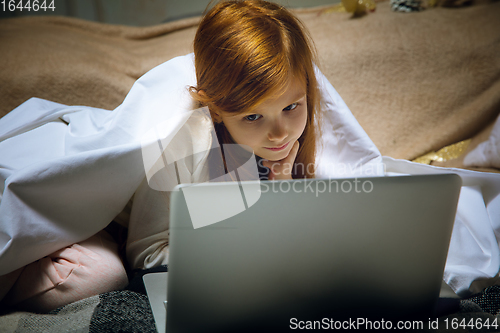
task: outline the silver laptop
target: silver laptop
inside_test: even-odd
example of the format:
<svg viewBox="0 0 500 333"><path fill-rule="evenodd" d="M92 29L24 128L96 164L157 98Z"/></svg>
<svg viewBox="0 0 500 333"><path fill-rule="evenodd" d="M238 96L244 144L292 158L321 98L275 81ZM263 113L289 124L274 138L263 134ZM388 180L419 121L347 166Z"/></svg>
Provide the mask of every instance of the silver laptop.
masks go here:
<svg viewBox="0 0 500 333"><path fill-rule="evenodd" d="M461 185L460 177L454 174L341 179L318 179L268 182L212 183L179 186L179 191L171 192L170 249L166 310L166 332L191 332L292 331L316 321L329 327L346 318L402 318L432 315L439 293ZM209 222L204 224L198 219L204 214ZM220 213L215 218L208 215L214 210Z"/></svg>

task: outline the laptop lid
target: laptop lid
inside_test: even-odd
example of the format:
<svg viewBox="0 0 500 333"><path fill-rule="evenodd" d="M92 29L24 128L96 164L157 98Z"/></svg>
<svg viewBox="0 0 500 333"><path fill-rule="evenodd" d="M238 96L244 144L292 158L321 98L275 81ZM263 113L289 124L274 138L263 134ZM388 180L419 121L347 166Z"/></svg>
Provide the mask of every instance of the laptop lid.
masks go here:
<svg viewBox="0 0 500 333"><path fill-rule="evenodd" d="M452 174L344 179L320 179L231 183L207 183L194 185L181 185L171 196L169 274L168 281L167 332L282 330L289 330L295 321L317 320L322 318L430 314L438 297L461 185L460 177ZM191 217L194 208L199 212L234 210L239 212L224 220L200 227ZM239 196L243 197L244 209L227 206ZM255 196L256 185L260 196Z"/></svg>

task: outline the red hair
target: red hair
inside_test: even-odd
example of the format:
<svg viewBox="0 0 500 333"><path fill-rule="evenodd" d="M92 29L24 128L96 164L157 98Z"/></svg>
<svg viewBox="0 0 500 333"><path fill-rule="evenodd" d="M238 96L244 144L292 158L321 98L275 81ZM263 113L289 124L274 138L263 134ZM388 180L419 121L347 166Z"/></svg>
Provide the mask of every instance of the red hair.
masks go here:
<svg viewBox="0 0 500 333"><path fill-rule="evenodd" d="M282 6L262 0L231 0L220 2L207 12L200 23L194 41L194 47L197 87L191 87L191 95L203 105L207 105L212 112L237 112L250 111L267 99L283 92L293 76L301 79L306 88L308 113L306 127L299 141L300 146L292 173L293 178L314 177L314 171L306 167L315 163L316 139L319 134L318 122L319 94L313 65L316 55L312 41L302 23L292 14ZM230 135L222 124L216 124L216 131L222 143L231 143Z"/></svg>

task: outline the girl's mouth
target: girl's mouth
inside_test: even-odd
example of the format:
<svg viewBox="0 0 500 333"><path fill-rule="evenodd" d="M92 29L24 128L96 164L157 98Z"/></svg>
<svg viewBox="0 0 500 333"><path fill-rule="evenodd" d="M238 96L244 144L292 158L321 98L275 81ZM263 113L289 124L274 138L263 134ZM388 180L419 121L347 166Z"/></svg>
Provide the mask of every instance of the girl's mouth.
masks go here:
<svg viewBox="0 0 500 333"><path fill-rule="evenodd" d="M283 145L279 147L264 147L267 149L273 151L280 151L284 149L288 146L289 142L288 142Z"/></svg>

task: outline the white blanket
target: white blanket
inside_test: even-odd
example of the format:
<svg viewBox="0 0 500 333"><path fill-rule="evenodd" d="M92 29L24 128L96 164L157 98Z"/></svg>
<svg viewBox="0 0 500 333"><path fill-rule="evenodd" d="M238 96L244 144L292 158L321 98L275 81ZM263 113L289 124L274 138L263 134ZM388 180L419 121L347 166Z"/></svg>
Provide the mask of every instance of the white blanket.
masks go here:
<svg viewBox="0 0 500 333"><path fill-rule="evenodd" d="M500 115L496 121L488 139L480 144L474 149L466 155L463 162L465 166L487 167L491 167L500 169Z"/></svg>
<svg viewBox="0 0 500 333"><path fill-rule="evenodd" d="M0 214L0 275L10 272L67 245L84 240L103 228L121 211L132 196L145 176L141 150L141 139L154 127L192 109L193 104L185 87L196 84L192 54L173 59L151 70L136 82L122 104L113 111L80 106L67 106L39 99L30 99L0 120L0 175L1 181ZM463 177L465 186L462 192L444 278L456 292L466 295L473 280L494 278L499 270L499 251L497 234L500 230L500 175L453 170ZM322 92L322 121L323 133L318 154L318 177L341 177L357 175L383 175L384 163L386 171L400 173L430 173L451 171L382 157L335 90L321 73L317 72ZM202 139L208 135L209 129L200 128L194 139ZM179 130L187 120L183 117L171 130Z"/></svg>

